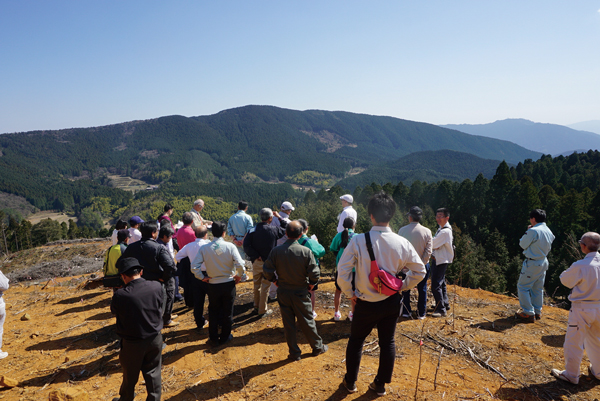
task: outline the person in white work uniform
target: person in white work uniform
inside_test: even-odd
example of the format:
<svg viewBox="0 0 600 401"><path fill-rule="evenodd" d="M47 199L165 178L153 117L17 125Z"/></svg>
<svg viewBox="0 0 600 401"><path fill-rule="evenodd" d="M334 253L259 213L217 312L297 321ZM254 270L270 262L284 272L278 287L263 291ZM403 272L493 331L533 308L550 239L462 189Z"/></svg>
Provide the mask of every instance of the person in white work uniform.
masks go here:
<svg viewBox="0 0 600 401"><path fill-rule="evenodd" d="M9 286L9 280L0 270L0 359L5 359L8 355L8 353L1 350L2 345L3 333L3 326L5 321L6 315L5 308L5 304L3 296L3 293L8 290Z"/></svg>
<svg viewBox="0 0 600 401"><path fill-rule="evenodd" d="M344 231L343 223L345 218L349 217L353 219L356 224L357 220L357 214L356 210L352 207L353 201L353 196L349 194L345 194L339 198L342 204L343 210L338 217L338 221L337 232L339 233Z"/></svg>
<svg viewBox="0 0 600 401"><path fill-rule="evenodd" d="M574 384L579 384L580 366L585 348L591 364L588 368L589 375L600 379L600 256L598 252L600 245L600 235L595 232L586 232L579 241L581 250L585 255L583 259L575 262L560 275L560 280L563 285L572 289L569 299L571 303L564 345L565 370L552 369L551 374L561 380Z"/></svg>

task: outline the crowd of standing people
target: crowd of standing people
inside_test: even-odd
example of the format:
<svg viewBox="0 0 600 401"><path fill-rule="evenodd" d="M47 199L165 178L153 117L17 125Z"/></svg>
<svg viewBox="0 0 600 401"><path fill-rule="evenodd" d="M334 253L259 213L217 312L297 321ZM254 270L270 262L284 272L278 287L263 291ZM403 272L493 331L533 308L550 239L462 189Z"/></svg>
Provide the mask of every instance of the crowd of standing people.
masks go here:
<svg viewBox="0 0 600 401"><path fill-rule="evenodd" d="M203 201L198 199L176 227L171 220L173 209L168 203L156 221L145 221L134 215L127 223L119 219L113 237L113 244L106 253L104 274L107 286L115 287L111 308L117 319L117 334L122 338L120 358L124 372L119 401L133 401L133 390L141 370L145 380L149 400L159 400L162 341L161 328L177 326L172 304L181 300L192 309L198 331L208 328L208 343L216 346L232 342L233 311L237 284L248 279L247 273L251 272L253 284L253 314L260 318L270 315L269 299L278 299L290 360L297 361L303 357L297 342L296 322L308 341L314 357L329 350L316 328L315 296L321 273L319 261L327 252L315 236L308 237L309 221L290 219L295 207L288 200L282 203L279 212L264 207L258 214L260 221L255 226L245 201L239 202L238 209L226 223L202 219ZM345 360L346 368L343 384L349 392L356 392L363 345L367 337L376 326L380 345L379 369L369 389L383 396L386 392L385 385L391 381L395 360L395 331L398 318L413 318L409 291L416 286L418 295L416 318L425 320L427 312L427 279L431 277L431 290L434 300L431 318L447 317L450 307L446 286L445 274L454 258L453 235L449 211L445 208L438 209L435 216L438 227L435 235L420 223L424 212L417 206L410 207L407 216L409 224L394 233L389 224L396 212L396 204L390 196L382 192L372 196L366 210L373 227L366 233L356 233L357 212L353 207L353 197L348 194L341 196L342 211L338 217L337 233L328 247L336 256L334 311L333 320L341 320L340 302L342 294L351 302L351 309L348 315L351 325ZM561 281L573 290L570 298L573 303L565 343L566 371L553 369L551 373L562 380L577 384L584 346L592 363L590 373L600 372L600 258L597 253L600 237L597 233L586 233L579 242L586 257L561 275ZM521 309L515 317L529 323L542 317L543 288L549 253L554 236L545 223L545 211L537 209L530 213L530 226L520 242L525 258L518 285ZM382 292L382 282L374 278L374 269L394 277L398 286ZM208 296L208 319L203 311Z"/></svg>

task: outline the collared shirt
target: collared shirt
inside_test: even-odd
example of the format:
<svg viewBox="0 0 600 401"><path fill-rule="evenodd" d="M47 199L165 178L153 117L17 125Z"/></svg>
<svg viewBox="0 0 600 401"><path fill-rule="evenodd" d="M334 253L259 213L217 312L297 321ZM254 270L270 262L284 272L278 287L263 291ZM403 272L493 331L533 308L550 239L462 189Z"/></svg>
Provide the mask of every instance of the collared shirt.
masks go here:
<svg viewBox="0 0 600 401"><path fill-rule="evenodd" d="M282 211L279 212L280 217L274 216L272 221L271 224L272 225L277 227L281 227L281 221L279 220L284 220L286 224L290 222L289 215L289 214Z"/></svg>
<svg viewBox="0 0 600 401"><path fill-rule="evenodd" d="M575 262L566 270L560 276L561 283L567 287L572 289L571 293L568 298L573 303L578 302L589 303L593 302L600 303L600 254L597 252L590 252L581 260Z"/></svg>
<svg viewBox="0 0 600 401"><path fill-rule="evenodd" d="M524 249L523 253L527 259L544 260L547 256L551 249L551 245L555 237L551 231L547 226L545 222L539 223L528 229L519 242L519 245Z"/></svg>
<svg viewBox="0 0 600 401"><path fill-rule="evenodd" d="M221 237L216 237L211 242L200 247L196 256L191 264L191 271L199 280L203 280L205 275L201 268L202 263L206 263L206 274L210 279L209 283L216 284L228 282L233 280L234 275L243 276L245 271L245 262L241 257L235 245L226 241Z"/></svg>
<svg viewBox="0 0 600 401"><path fill-rule="evenodd" d="M141 240L142 236L141 232L136 228L131 227L131 228L128 229L131 235L129 242L129 244L132 244L133 243Z"/></svg>
<svg viewBox="0 0 600 401"><path fill-rule="evenodd" d="M375 258L376 258L379 268L384 270L393 275L399 274L404 268L408 269L402 287L403 291L413 288L422 280L426 273L425 267L420 257L408 240L392 232L390 227L373 226L370 231L371 241ZM337 282L345 296L350 299L354 294L363 301L376 302L386 299L387 295L381 294L372 286L369 280L371 261L367 248L365 234L355 234L347 246L338 264L338 278ZM356 271L356 290L352 292L352 273L354 267Z"/></svg>
<svg viewBox="0 0 600 401"><path fill-rule="evenodd" d="M454 257L453 240L453 236L452 229L449 223L446 223L443 227L439 227L435 235L432 240L432 247L433 249L432 254L435 259L436 264L452 263Z"/></svg>
<svg viewBox="0 0 600 401"><path fill-rule="evenodd" d="M345 248L344 249L341 245L342 241L342 233L338 233L333 239L331 244L330 246L330 250L336 254L336 266L337 266ZM349 238L349 242L354 235L355 234L353 229L348 229Z"/></svg>
<svg viewBox="0 0 600 401"><path fill-rule="evenodd" d="M179 229L175 234L173 237L176 238L180 249L190 243L194 242L196 238L195 235L194 229L190 226L185 226L185 225Z"/></svg>
<svg viewBox="0 0 600 401"><path fill-rule="evenodd" d="M192 208L191 211L193 219L192 228L201 227L199 226L205 225L204 220L201 216L199 212Z"/></svg>
<svg viewBox="0 0 600 401"><path fill-rule="evenodd" d="M163 327L162 308L162 286L159 282L146 280L141 278L132 281L115 292L111 301L111 312L116 315L116 333L123 338L130 340L140 340L152 337L152 336L158 334Z"/></svg>
<svg viewBox="0 0 600 401"><path fill-rule="evenodd" d="M243 210L239 210L235 214L231 216L228 222L227 232L229 236L235 236L236 240L241 240L246 234L253 226L253 222L251 217Z"/></svg>
<svg viewBox="0 0 600 401"><path fill-rule="evenodd" d="M186 257L188 257L191 263L195 258L201 246L202 246L211 242L210 240L206 239L202 239L198 238L193 242L187 244L176 254L175 259L178 263L179 262ZM201 270L206 271L205 267Z"/></svg>
<svg viewBox="0 0 600 401"><path fill-rule="evenodd" d="M420 256L423 263L428 264L432 251L432 235L431 230L425 227L418 222L411 222L411 223L401 228L398 232L399 235L407 239L413 246Z"/></svg>
<svg viewBox="0 0 600 401"><path fill-rule="evenodd" d="M339 222L338 223L337 230L338 234L344 230L343 223L345 218L349 217L353 219L356 224L357 220L357 213L355 209L353 209L352 205L348 205L350 206L346 206L338 217Z"/></svg>
<svg viewBox="0 0 600 401"><path fill-rule="evenodd" d="M320 270L313 255L312 251L308 248L299 244L297 240L287 239L285 243L274 248L269 255L263 266L263 272L266 279L270 281L275 281L275 271L277 274L277 281L279 288L290 290L308 290L308 285L317 283L320 276Z"/></svg>
<svg viewBox="0 0 600 401"><path fill-rule="evenodd" d="M298 242L302 245L310 249L317 260L321 258L325 255L326 251L324 247L318 242L309 237L304 233L299 240L298 238Z"/></svg>

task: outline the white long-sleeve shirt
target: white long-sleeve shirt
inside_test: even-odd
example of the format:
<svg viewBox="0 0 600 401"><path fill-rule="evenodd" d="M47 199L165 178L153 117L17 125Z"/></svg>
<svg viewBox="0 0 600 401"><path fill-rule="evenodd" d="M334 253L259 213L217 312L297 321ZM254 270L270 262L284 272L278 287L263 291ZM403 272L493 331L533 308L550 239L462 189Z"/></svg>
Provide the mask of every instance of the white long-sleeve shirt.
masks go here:
<svg viewBox="0 0 600 401"><path fill-rule="evenodd" d="M425 276L426 270L420 256L409 241L393 232L390 227L373 226L370 231L371 241L374 255L379 267L395 276L407 267L406 277L403 282L402 290L408 290L416 286ZM387 295L381 294L372 286L369 280L371 261L367 248L365 234L358 234L353 236L343 253L338 264L338 277L337 282L345 296L350 299L355 294L359 299L371 302L377 302L387 299ZM355 289L353 293L351 284L353 267L356 269Z"/></svg>
<svg viewBox="0 0 600 401"><path fill-rule="evenodd" d="M346 206L338 217L338 222L337 231L338 233L344 231L343 223L345 219L345 218L349 217L353 219L356 224L357 220L357 211L350 205Z"/></svg>
<svg viewBox="0 0 600 401"><path fill-rule="evenodd" d="M561 283L567 287L572 289L571 293L568 298L573 303L597 303L600 307L600 254L597 252L590 252L581 260L575 262L566 270L560 276Z"/></svg>
<svg viewBox="0 0 600 401"><path fill-rule="evenodd" d="M452 244L453 242L453 238L452 229L449 223L445 223L444 227L439 227L435 235L432 240L432 246L433 250L432 255L435 258L436 264L452 263L454 256L454 252Z"/></svg>
<svg viewBox="0 0 600 401"><path fill-rule="evenodd" d="M201 246L210 243L210 240L206 239L196 239L195 241L187 244L175 255L175 261L179 262L186 257L188 257L190 261L190 265L194 261ZM200 269L203 271L207 271L204 262Z"/></svg>
<svg viewBox="0 0 600 401"><path fill-rule="evenodd" d="M243 276L245 272L245 262L241 257L235 245L226 241L221 237L216 237L211 242L200 247L195 258L191 264L191 271L199 280L203 280L206 276L210 277L209 283L216 284L228 282L233 280L234 275ZM206 263L206 272L201 271L201 264Z"/></svg>

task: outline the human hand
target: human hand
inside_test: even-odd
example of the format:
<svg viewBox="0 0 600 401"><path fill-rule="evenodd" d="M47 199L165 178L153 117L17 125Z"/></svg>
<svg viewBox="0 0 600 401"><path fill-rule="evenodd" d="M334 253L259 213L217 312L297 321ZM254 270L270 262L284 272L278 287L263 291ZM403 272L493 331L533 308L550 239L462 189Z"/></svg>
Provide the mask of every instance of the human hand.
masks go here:
<svg viewBox="0 0 600 401"><path fill-rule="evenodd" d="M240 280L241 282L241 277L236 274L233 278L235 282L235 284L239 284Z"/></svg>
<svg viewBox="0 0 600 401"><path fill-rule="evenodd" d="M203 278L202 281L208 283L210 279L210 277L207 277L207 276Z"/></svg>

